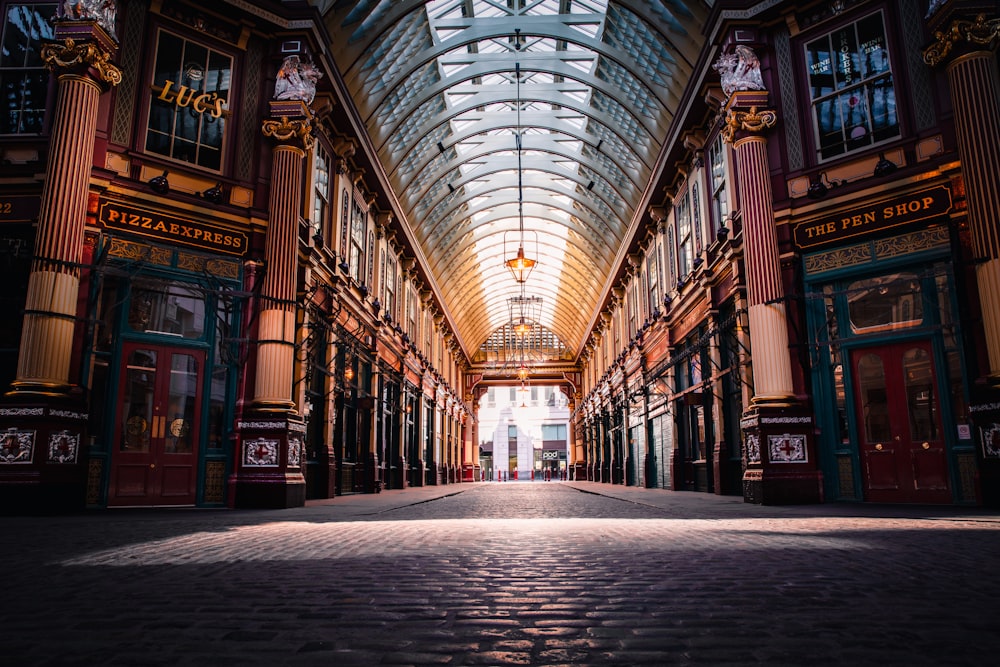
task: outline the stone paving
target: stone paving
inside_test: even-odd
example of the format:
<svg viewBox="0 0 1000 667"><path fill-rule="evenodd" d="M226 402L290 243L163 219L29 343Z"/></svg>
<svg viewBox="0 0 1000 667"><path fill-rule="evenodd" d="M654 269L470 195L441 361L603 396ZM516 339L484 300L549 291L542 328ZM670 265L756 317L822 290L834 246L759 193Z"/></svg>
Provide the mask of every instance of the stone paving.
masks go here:
<svg viewBox="0 0 1000 667"><path fill-rule="evenodd" d="M6 574L0 606L0 655L5 665L887 665L995 665L1000 660L1000 513L975 508L848 505L763 507L746 504L739 498L583 483L521 482L452 485L342 497L288 510L106 510L72 516L0 518L0 547Z"/></svg>

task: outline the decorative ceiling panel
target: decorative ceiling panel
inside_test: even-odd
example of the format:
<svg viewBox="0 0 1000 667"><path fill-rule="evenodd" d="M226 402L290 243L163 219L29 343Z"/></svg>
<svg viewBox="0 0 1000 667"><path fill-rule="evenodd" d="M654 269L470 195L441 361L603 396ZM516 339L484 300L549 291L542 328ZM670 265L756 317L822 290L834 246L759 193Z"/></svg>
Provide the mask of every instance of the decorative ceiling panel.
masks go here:
<svg viewBox="0 0 1000 667"><path fill-rule="evenodd" d="M542 330L570 354L578 352L614 271L618 251L641 214L639 207L701 44L701 28L710 3L693 0L430 0L324 0L325 20L334 44L329 45L401 206L404 219L427 262L443 304L467 355L509 334L511 299L527 295L540 301ZM504 264L520 245L539 263L523 286L514 280Z"/></svg>

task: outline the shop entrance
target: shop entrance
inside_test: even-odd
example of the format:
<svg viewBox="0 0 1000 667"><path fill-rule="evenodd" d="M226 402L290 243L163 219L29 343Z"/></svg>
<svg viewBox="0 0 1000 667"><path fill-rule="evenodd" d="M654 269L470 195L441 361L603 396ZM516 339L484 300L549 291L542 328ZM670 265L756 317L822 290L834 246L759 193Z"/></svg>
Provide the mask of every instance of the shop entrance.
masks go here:
<svg viewBox="0 0 1000 667"><path fill-rule="evenodd" d="M200 350L135 342L122 344L123 361L116 409L108 505L113 506L160 505L191 505L195 503L198 449L197 445L201 416L201 395L205 369L205 352Z"/></svg>
<svg viewBox="0 0 1000 667"><path fill-rule="evenodd" d="M948 481L947 460L931 341L923 340L852 350L851 357L865 500L876 502L949 503L953 500Z"/></svg>

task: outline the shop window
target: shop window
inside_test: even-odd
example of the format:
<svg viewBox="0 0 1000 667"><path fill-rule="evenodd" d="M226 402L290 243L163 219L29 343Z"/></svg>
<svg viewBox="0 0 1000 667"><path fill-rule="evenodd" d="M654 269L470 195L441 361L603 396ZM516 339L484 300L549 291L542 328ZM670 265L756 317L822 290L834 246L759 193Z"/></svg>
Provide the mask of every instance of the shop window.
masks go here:
<svg viewBox="0 0 1000 667"><path fill-rule="evenodd" d="M172 34L162 31L158 34L145 150L154 153L216 171L221 171L227 110L232 74L232 60L230 56Z"/></svg>
<svg viewBox="0 0 1000 667"><path fill-rule="evenodd" d="M132 331L173 336L189 339L201 339L205 333L205 309L204 294L195 287L184 283L153 280L135 280L131 287L132 291L127 318L127 324Z"/></svg>
<svg viewBox="0 0 1000 667"><path fill-rule="evenodd" d="M331 230L329 219L330 211L330 176L329 155L322 145L316 143L313 161L313 182L314 194L312 218L313 233L328 238Z"/></svg>
<svg viewBox="0 0 1000 667"><path fill-rule="evenodd" d="M659 285L659 275L658 246L654 245L646 257L646 274L648 282L648 300L647 311L653 313L659 309L660 296Z"/></svg>
<svg viewBox="0 0 1000 667"><path fill-rule="evenodd" d="M367 211L360 205L357 195L353 202L351 220L349 256L349 274L358 283L362 282L362 270L364 253Z"/></svg>
<svg viewBox="0 0 1000 667"><path fill-rule="evenodd" d="M543 441L565 441L567 436L566 425L564 424L543 424L541 427Z"/></svg>
<svg viewBox="0 0 1000 667"><path fill-rule="evenodd" d="M368 236L367 267L366 276L363 283L370 288L374 288L374 268L375 246L375 237L374 232L369 231Z"/></svg>
<svg viewBox="0 0 1000 667"><path fill-rule="evenodd" d="M43 43L54 39L52 24L57 5L53 3L19 3L6 5L0 59L0 86L5 104L4 112L0 116L0 134L41 133L46 109L49 79L49 73L41 59L40 52Z"/></svg>
<svg viewBox="0 0 1000 667"><path fill-rule="evenodd" d="M883 17L880 11L806 43L805 49L812 113L819 159L827 159L898 136L900 132L894 87Z"/></svg>
<svg viewBox="0 0 1000 667"><path fill-rule="evenodd" d="M915 273L896 273L852 282L848 287L847 295L852 334L870 334L917 326L923 322L923 301L920 281Z"/></svg>
<svg viewBox="0 0 1000 667"><path fill-rule="evenodd" d="M716 233L723 227L727 225L729 217L729 205L727 183L727 156L728 147L720 134L709 148L709 176L711 201L710 210L712 233Z"/></svg>
<svg viewBox="0 0 1000 667"><path fill-rule="evenodd" d="M690 194L685 190L681 196L675 209L675 213L677 228L677 264L678 280L682 280L692 269L693 256L692 217Z"/></svg>

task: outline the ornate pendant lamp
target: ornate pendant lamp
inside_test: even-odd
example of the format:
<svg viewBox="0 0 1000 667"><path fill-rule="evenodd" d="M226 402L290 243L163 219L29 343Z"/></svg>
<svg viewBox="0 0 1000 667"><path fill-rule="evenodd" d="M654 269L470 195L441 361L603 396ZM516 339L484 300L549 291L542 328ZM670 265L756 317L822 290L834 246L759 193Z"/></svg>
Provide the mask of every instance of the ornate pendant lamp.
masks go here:
<svg viewBox="0 0 1000 667"><path fill-rule="evenodd" d="M523 180L522 157L522 140L520 118L521 101L520 94L520 64L515 62L515 71L517 90L516 108L517 120L516 142L518 167L518 205L519 227L518 247L516 255L505 260L504 264L510 271L516 282L523 285L538 261L525 255L524 248ZM507 239L505 234L505 248L504 257L508 256L506 251Z"/></svg>

